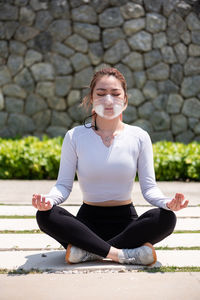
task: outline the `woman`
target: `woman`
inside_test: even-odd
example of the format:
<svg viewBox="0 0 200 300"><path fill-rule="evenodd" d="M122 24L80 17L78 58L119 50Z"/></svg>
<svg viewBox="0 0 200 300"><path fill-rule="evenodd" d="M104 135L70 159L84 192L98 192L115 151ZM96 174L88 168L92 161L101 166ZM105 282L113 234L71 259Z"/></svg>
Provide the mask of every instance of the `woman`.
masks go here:
<svg viewBox="0 0 200 300"><path fill-rule="evenodd" d="M75 263L91 260L107 258L119 263L130 264L153 265L156 261L156 254L153 244L157 243L172 233L176 223L176 215L172 213L188 206L188 200L184 200L184 195L177 193L173 199L165 197L156 185L154 172L152 146L148 133L138 127L129 125L122 122L122 112L126 109L128 102L126 84L124 77L119 71L113 68L105 68L95 74L90 85L90 94L83 101L83 106L92 106L93 116L91 126L78 126L68 131L63 142L59 172L57 182L48 195L33 194L32 205L37 209L37 221L40 229L58 241L66 250L66 262ZM83 202L76 217L72 215L66 210L58 205L67 199L71 191L76 170L83 197ZM136 172L138 172L140 185L144 198L157 208L150 209L139 217L132 203L131 194Z"/></svg>

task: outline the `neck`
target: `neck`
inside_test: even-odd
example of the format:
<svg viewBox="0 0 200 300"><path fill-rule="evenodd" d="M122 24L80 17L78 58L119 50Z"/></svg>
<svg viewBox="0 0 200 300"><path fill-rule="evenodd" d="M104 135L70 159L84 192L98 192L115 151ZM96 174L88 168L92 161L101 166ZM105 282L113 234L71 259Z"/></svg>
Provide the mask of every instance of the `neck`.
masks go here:
<svg viewBox="0 0 200 300"><path fill-rule="evenodd" d="M111 120L109 120L102 118L101 117L97 115L96 119L96 123L98 130L108 132L114 132L122 129L123 125L122 120L121 122L120 117L115 118Z"/></svg>

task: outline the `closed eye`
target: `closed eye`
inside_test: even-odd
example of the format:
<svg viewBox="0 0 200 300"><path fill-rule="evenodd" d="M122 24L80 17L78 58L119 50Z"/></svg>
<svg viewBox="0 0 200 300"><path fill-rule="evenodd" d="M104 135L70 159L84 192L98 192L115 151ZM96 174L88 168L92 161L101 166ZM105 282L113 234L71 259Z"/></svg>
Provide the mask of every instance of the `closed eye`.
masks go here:
<svg viewBox="0 0 200 300"><path fill-rule="evenodd" d="M101 94L97 93L97 96L106 96L108 94ZM120 96L120 94L112 94L112 96L116 97Z"/></svg>

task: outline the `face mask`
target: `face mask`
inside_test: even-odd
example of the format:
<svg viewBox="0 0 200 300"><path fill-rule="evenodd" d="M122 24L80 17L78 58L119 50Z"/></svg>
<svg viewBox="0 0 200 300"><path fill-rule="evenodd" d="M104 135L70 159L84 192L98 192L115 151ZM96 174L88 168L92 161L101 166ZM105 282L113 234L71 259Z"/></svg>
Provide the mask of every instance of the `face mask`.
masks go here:
<svg viewBox="0 0 200 300"><path fill-rule="evenodd" d="M124 100L116 97L114 97L108 94L109 95L104 96L94 100L93 103L93 108L98 115L103 118L109 119L113 119L117 117L121 114L124 109Z"/></svg>

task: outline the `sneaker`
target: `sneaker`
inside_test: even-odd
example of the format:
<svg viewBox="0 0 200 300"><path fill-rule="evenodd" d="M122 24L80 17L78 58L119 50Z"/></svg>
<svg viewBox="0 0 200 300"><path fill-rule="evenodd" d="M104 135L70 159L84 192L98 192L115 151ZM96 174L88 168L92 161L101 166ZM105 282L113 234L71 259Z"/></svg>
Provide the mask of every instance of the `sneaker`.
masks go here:
<svg viewBox="0 0 200 300"><path fill-rule="evenodd" d="M146 243L142 246L137 248L131 249L122 249L122 250L119 255L119 262L123 264L124 264L145 265L150 266L156 263L157 259L156 253L154 248L151 243Z"/></svg>
<svg viewBox="0 0 200 300"><path fill-rule="evenodd" d="M79 263L89 261L99 260L103 259L103 258L97 255L91 253L87 251L81 249L77 247L73 246L70 244L69 244L66 250L66 252L65 261L70 264L77 263Z"/></svg>

